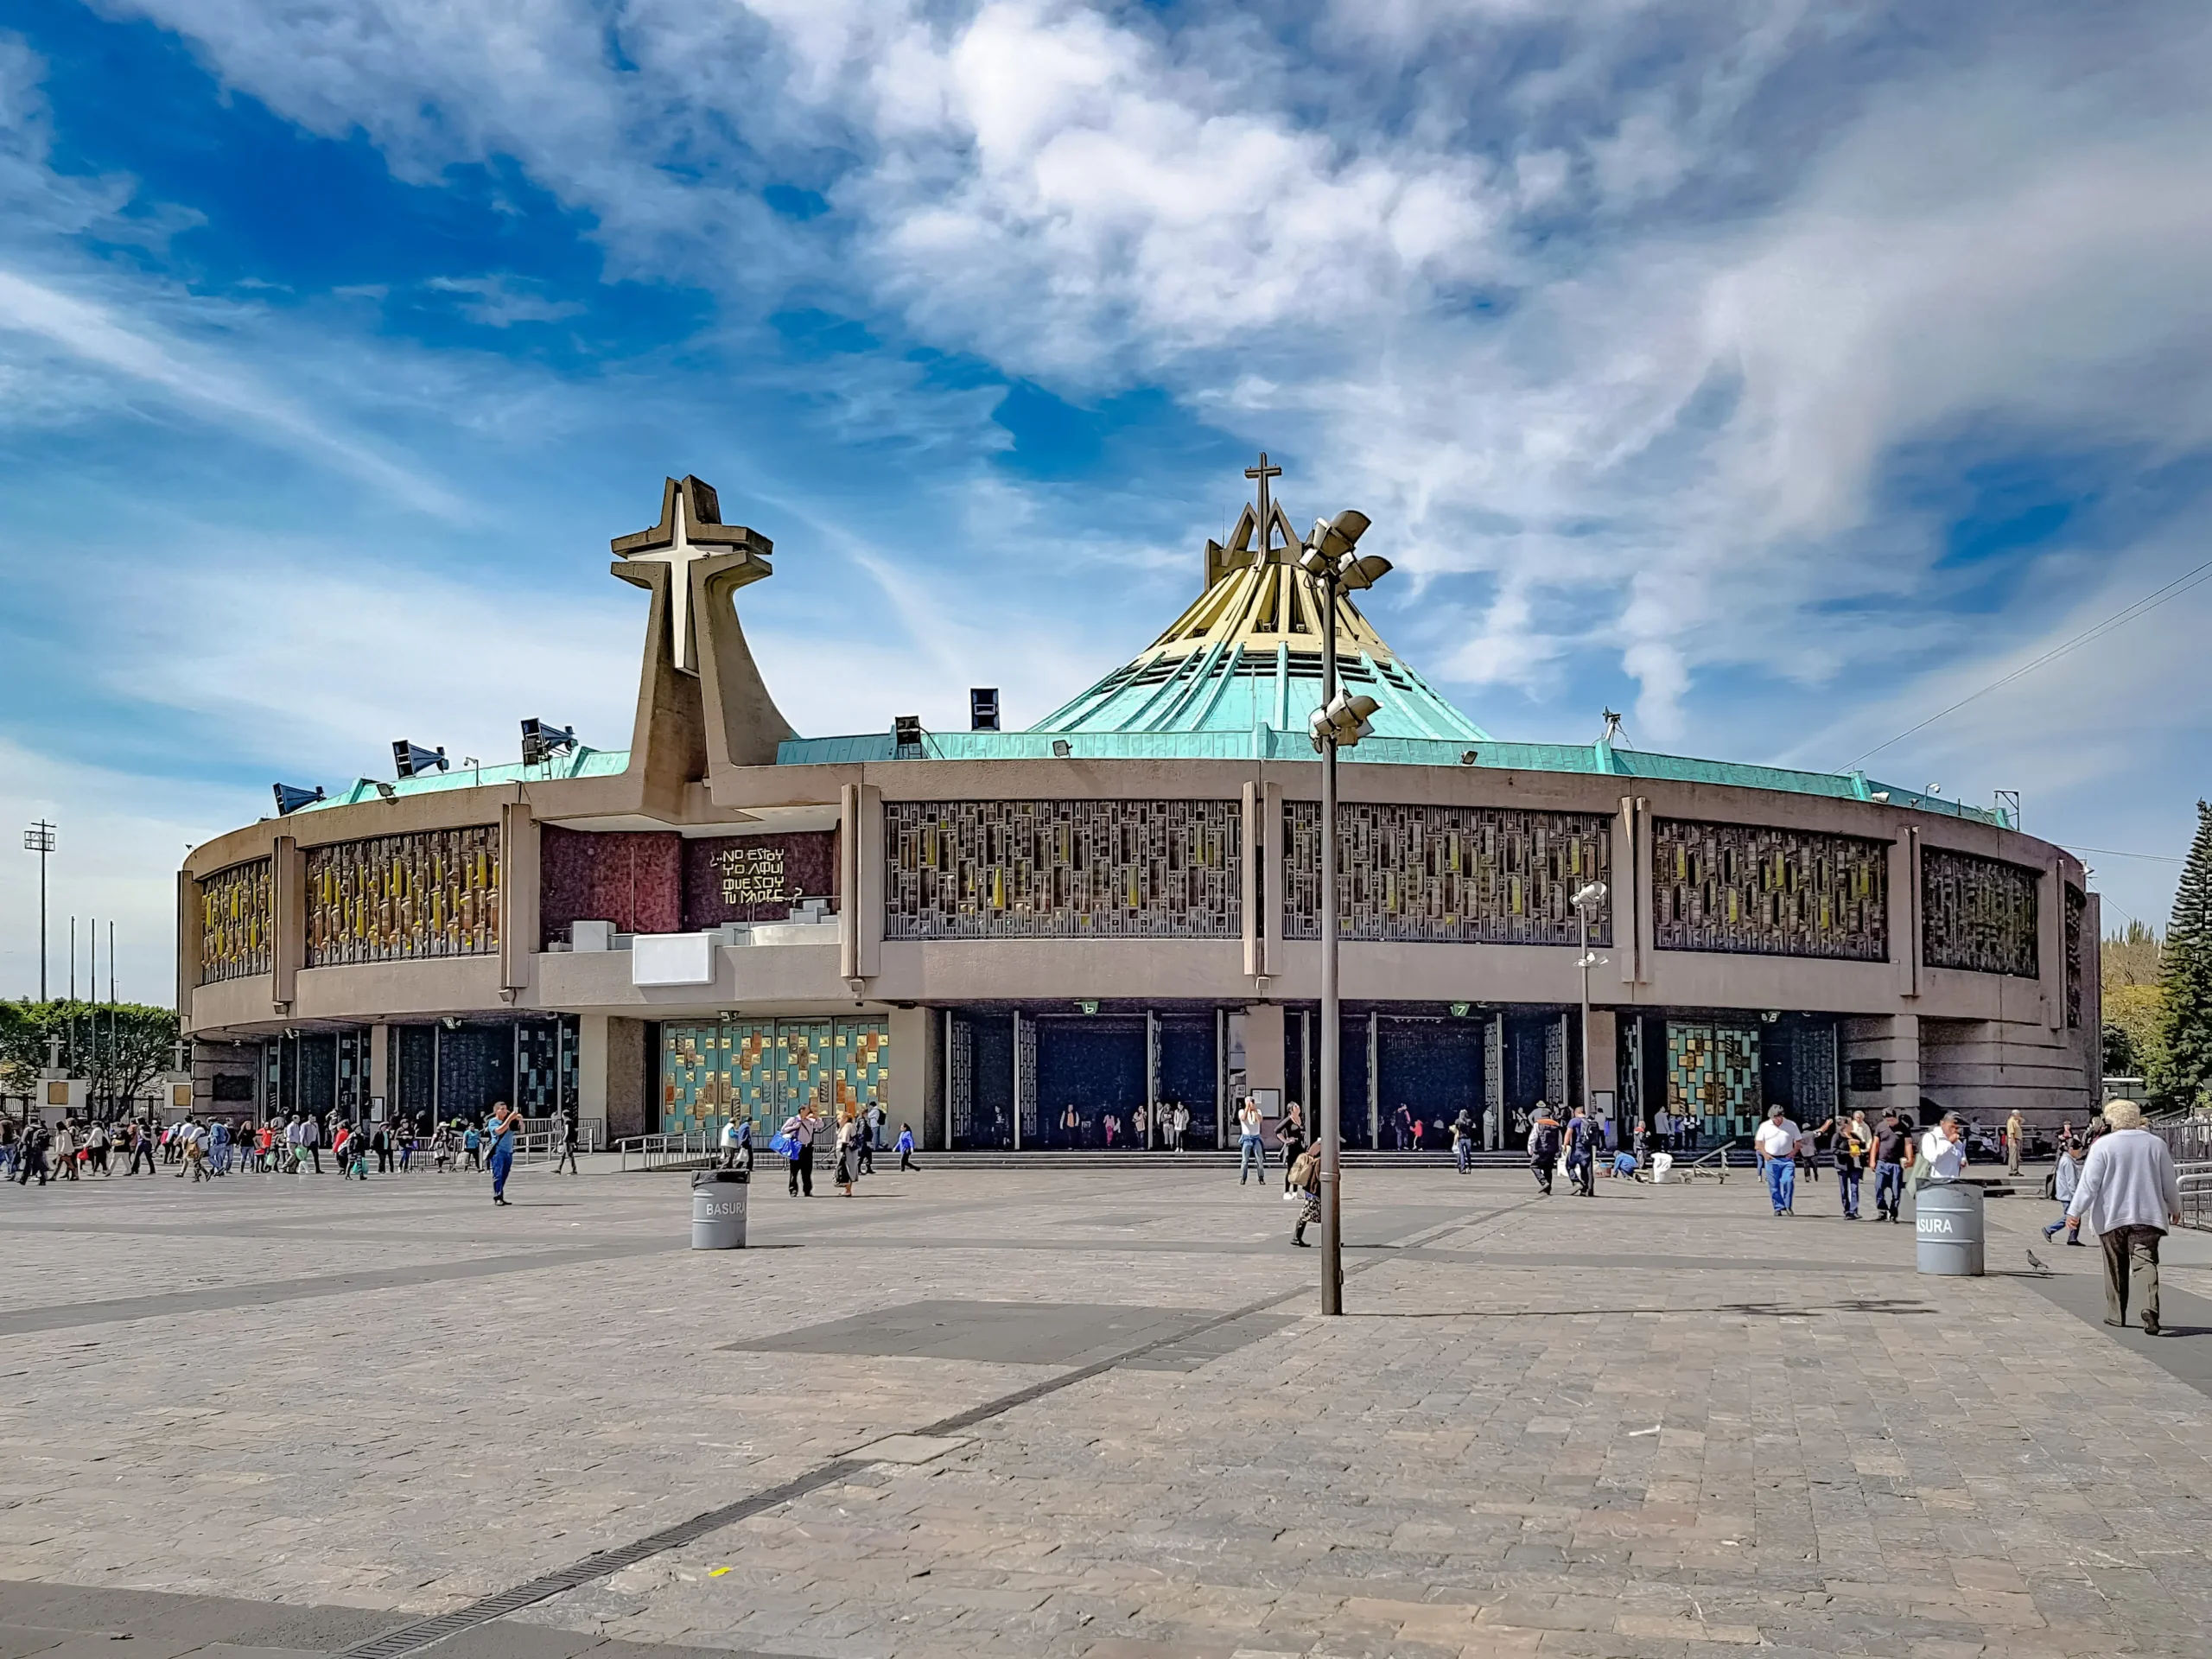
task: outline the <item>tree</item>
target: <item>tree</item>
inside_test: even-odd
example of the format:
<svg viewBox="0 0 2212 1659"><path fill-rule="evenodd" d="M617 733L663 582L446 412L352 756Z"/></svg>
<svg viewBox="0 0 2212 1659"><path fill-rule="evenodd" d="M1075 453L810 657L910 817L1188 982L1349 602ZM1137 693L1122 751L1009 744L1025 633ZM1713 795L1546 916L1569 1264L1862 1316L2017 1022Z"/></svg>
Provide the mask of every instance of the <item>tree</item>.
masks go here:
<svg viewBox="0 0 2212 1659"><path fill-rule="evenodd" d="M174 1065L179 1031L177 1014L172 1010L143 1005L60 1001L42 1002L0 1002L0 1093L32 1095L37 1076L48 1065L52 1039L60 1039L62 1069L90 1081L89 1093L96 1103L131 1101L153 1078Z"/></svg>
<svg viewBox="0 0 2212 1659"><path fill-rule="evenodd" d="M2150 1092L2158 1105L2185 1109L2196 1108L2212 1090L2212 804L2199 800L2197 830L2182 873L2160 961L2161 1035L2163 1049L2150 1080Z"/></svg>

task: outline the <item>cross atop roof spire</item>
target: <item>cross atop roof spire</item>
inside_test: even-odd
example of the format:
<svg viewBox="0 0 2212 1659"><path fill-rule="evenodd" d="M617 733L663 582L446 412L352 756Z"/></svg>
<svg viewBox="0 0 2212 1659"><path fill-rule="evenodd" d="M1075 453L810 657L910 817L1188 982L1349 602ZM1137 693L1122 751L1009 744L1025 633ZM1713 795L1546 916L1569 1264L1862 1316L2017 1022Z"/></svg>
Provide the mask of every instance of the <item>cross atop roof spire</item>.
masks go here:
<svg viewBox="0 0 2212 1659"><path fill-rule="evenodd" d="M749 551L766 556L772 552L772 543L747 527L724 524L721 520L717 496L712 486L693 475L665 480L660 518L655 526L611 540L613 553L638 563L663 563L671 567L669 606L674 666L687 673L697 673L697 652L690 607L691 569L696 561L720 553Z"/></svg>

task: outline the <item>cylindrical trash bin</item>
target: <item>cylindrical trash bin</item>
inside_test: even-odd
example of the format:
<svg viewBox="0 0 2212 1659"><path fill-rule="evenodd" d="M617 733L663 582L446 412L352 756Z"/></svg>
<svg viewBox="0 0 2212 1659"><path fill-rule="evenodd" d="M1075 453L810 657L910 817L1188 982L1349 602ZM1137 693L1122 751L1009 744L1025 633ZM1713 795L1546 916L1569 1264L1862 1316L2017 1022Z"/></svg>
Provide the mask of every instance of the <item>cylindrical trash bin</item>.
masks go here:
<svg viewBox="0 0 2212 1659"><path fill-rule="evenodd" d="M723 1249L745 1248L749 1173L742 1169L715 1170L696 1172L692 1178L693 1209L691 1248L695 1249Z"/></svg>
<svg viewBox="0 0 2212 1659"><path fill-rule="evenodd" d="M1662 1183L1668 1180L1674 1160L1670 1154L1664 1152L1652 1154L1650 1160L1650 1179L1654 1184Z"/></svg>
<svg viewBox="0 0 2212 1659"><path fill-rule="evenodd" d="M1918 1273L1948 1276L1980 1276L1984 1275L1985 1234L1984 1194L1979 1185L1961 1181L1923 1181L1917 1188L1915 1219Z"/></svg>

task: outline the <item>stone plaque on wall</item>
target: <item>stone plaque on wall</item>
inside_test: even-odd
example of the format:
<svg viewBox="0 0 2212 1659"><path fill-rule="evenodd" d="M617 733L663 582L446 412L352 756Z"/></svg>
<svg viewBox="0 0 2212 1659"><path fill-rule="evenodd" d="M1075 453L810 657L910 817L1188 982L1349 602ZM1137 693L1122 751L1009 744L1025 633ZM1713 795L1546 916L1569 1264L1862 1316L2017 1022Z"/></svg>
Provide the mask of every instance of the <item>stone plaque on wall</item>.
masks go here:
<svg viewBox="0 0 2212 1659"><path fill-rule="evenodd" d="M784 921L793 906L804 899L832 899L837 882L836 836L832 830L688 839L683 849L683 917L686 930L704 931L726 921Z"/></svg>

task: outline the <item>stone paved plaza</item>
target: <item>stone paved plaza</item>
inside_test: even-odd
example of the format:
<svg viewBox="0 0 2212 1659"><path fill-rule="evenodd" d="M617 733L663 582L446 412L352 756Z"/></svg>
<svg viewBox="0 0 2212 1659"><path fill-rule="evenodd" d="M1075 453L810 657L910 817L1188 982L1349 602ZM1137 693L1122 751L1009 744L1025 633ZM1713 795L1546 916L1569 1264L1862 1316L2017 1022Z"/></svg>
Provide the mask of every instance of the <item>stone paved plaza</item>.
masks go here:
<svg viewBox="0 0 2212 1659"><path fill-rule="evenodd" d="M87 1659L127 1632L137 1659L342 1652L551 1659L632 1643L775 1655L864 1656L1669 1655L1751 1645L1816 1655L2205 1654L2212 1637L2212 1238L2171 1242L2165 1340L2102 1327L2094 1251L2043 1245L2043 1203L1993 1202L1989 1278L1917 1277L1910 1228L1840 1221L1831 1175L1778 1222L1751 1177L1683 1189L1601 1183L1597 1199L1538 1198L1522 1173L1353 1172L1347 1207L1350 1317L1315 1316L1316 1255L1287 1247L1289 1205L1217 1170L887 1171L853 1199L756 1187L750 1250L691 1254L682 1177L522 1172L505 1211L477 1178L147 1179L0 1192L8 1272L0 1275L0 1659Z"/></svg>

